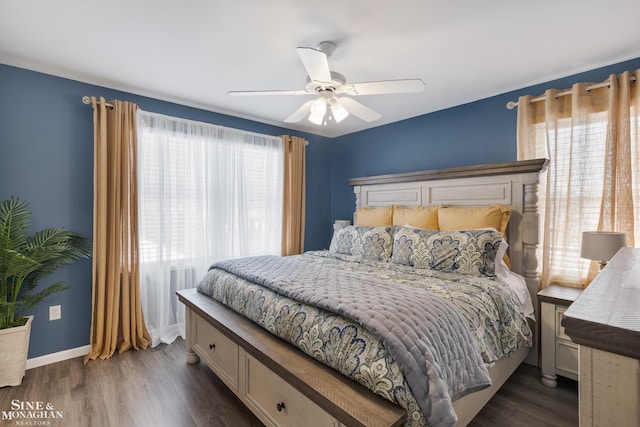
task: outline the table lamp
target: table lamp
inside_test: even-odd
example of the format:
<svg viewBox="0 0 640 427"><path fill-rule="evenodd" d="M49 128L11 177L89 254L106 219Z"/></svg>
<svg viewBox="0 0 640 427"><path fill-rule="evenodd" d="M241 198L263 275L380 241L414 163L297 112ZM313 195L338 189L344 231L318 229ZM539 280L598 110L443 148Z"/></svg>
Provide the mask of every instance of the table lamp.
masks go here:
<svg viewBox="0 0 640 427"><path fill-rule="evenodd" d="M580 257L588 259L595 260L600 262L600 269L602 270L610 259L614 256L619 249L626 246L626 234L622 232L587 231L582 234L581 250Z"/></svg>

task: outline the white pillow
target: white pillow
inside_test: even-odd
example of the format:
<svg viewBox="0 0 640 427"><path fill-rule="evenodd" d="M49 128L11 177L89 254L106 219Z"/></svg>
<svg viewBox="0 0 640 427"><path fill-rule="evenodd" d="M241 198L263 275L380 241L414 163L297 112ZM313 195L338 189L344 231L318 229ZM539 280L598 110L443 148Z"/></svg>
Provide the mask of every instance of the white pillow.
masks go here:
<svg viewBox="0 0 640 427"><path fill-rule="evenodd" d="M525 315L535 321L534 311L531 297L524 277L511 271L504 261L504 255L508 247L508 243L503 239L498 249L496 257L495 272L497 277L509 285L518 297Z"/></svg>

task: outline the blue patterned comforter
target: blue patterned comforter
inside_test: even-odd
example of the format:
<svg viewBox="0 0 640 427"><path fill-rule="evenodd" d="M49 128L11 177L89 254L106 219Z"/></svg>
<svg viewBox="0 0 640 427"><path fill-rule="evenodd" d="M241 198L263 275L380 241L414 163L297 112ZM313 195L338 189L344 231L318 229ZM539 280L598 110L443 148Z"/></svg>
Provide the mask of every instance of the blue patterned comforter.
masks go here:
<svg viewBox="0 0 640 427"><path fill-rule="evenodd" d="M386 297L372 298L370 294L381 295L381 288L390 287L396 300L401 290L411 299L392 310L415 311L414 301L426 291L447 306L455 307L468 328L461 334L472 336L479 353L471 355L471 360L477 356L478 363L489 365L499 358L510 354L523 345L531 345L531 334L516 297L508 286L492 279L446 273L383 262L368 261L321 250L287 258L287 262L303 266L314 273L288 287L286 278L260 277L248 270L241 272L236 262L227 262L213 266L198 286L199 291L207 294L257 323L274 334L292 343L311 356L357 381L375 392L407 409L410 426L427 425L450 425L456 420L450 402L466 393L484 387L483 365L476 370L456 359L454 364L444 363L451 356L439 351L425 358L424 371L417 375L398 357L397 340L381 337L376 328L360 326L361 317L350 315L344 306L332 307L324 302L322 295L346 293L328 279L324 272L334 270L345 279L349 277L362 284L355 294L369 295L361 300L382 306ZM443 321L436 318L427 324L425 314L425 329L436 323L448 329L447 334L451 334L452 320ZM316 300L300 295L303 282L317 295ZM408 332L403 322L396 330L396 338ZM319 289L331 282L331 292ZM424 377L425 387L415 381ZM479 381L466 381L474 375ZM376 291L368 293L367 285Z"/></svg>

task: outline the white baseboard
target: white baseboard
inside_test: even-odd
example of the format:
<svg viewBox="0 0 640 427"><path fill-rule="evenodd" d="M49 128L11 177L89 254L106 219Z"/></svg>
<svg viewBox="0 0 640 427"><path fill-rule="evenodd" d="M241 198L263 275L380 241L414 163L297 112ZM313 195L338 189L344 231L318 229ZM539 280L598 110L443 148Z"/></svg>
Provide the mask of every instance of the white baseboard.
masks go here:
<svg viewBox="0 0 640 427"><path fill-rule="evenodd" d="M70 359L88 354L91 348L92 347L89 345L84 346L62 351L56 353L48 354L43 356L32 358L27 360L26 365L27 370L54 363Z"/></svg>

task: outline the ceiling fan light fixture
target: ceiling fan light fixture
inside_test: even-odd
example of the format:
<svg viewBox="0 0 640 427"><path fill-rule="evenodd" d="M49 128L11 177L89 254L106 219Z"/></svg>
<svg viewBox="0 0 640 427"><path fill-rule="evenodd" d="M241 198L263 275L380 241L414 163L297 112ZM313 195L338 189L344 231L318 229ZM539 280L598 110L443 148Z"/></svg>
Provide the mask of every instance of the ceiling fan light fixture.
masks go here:
<svg viewBox="0 0 640 427"><path fill-rule="evenodd" d="M336 123L339 123L346 118L349 114L348 110L336 99L334 99L331 104L331 110L334 120L335 118Z"/></svg>
<svg viewBox="0 0 640 427"><path fill-rule="evenodd" d="M312 113L309 117L309 121L317 125L319 125L323 124L324 119L324 115L320 116Z"/></svg>
<svg viewBox="0 0 640 427"><path fill-rule="evenodd" d="M322 97L320 97L311 104L310 109L309 121L317 125L321 125L323 123L326 112L327 106L326 100Z"/></svg>

